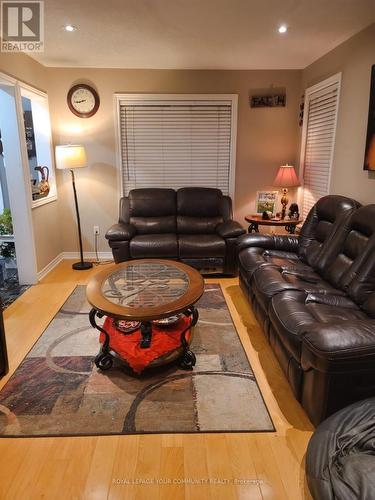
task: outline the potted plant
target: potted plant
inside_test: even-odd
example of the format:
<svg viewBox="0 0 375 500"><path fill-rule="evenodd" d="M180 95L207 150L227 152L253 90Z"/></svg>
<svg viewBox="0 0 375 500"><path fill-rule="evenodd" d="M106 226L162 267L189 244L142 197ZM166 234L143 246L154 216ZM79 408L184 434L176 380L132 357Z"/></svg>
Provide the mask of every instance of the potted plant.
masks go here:
<svg viewBox="0 0 375 500"><path fill-rule="evenodd" d="M0 214L0 235L13 235L13 229L11 212L9 208L5 208L2 214Z"/></svg>
<svg viewBox="0 0 375 500"><path fill-rule="evenodd" d="M15 258L16 258L14 241L4 241L4 237L12 237L13 233L12 216L9 208L5 208L2 214L0 214L0 256L4 259L5 267L11 269L16 267L16 263Z"/></svg>

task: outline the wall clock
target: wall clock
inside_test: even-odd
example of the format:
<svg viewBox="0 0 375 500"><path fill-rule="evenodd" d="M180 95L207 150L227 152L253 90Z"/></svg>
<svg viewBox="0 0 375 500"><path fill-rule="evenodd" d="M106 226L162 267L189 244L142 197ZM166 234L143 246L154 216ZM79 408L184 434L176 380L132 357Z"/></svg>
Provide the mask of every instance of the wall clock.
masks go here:
<svg viewBox="0 0 375 500"><path fill-rule="evenodd" d="M100 103L99 96L95 89L88 85L82 84L77 84L70 89L67 96L67 101L70 111L80 118L88 118L94 115L97 111L99 107Z"/></svg>

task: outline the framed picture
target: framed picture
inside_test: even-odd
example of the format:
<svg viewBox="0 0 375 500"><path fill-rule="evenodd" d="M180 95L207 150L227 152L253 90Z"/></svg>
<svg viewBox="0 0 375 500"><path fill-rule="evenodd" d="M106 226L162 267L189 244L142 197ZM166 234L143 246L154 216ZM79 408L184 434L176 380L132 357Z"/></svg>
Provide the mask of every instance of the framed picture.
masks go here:
<svg viewBox="0 0 375 500"><path fill-rule="evenodd" d="M369 108L368 122L367 135L365 155L364 164L364 170L375 171L375 65L372 66Z"/></svg>
<svg viewBox="0 0 375 500"><path fill-rule="evenodd" d="M258 191L256 201L256 213L261 214L265 211L271 211L274 215L278 193L278 191Z"/></svg>

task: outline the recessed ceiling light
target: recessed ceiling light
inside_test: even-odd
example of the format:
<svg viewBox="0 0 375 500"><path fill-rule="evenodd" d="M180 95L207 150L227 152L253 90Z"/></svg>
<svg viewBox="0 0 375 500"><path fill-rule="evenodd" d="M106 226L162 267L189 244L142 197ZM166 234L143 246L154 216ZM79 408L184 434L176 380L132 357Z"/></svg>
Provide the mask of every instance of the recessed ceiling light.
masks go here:
<svg viewBox="0 0 375 500"><path fill-rule="evenodd" d="M288 29L286 25L282 24L284 25L280 25L278 28L278 32L281 34L282 34L286 33Z"/></svg>
<svg viewBox="0 0 375 500"><path fill-rule="evenodd" d="M73 32L77 30L78 29L74 26L69 24L64 26L64 30L68 32Z"/></svg>

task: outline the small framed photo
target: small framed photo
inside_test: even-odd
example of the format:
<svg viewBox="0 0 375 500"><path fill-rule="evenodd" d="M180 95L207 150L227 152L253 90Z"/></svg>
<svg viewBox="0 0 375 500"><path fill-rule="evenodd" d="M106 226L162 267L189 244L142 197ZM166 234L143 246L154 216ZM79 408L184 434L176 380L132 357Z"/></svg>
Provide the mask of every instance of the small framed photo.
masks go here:
<svg viewBox="0 0 375 500"><path fill-rule="evenodd" d="M276 203L277 201L278 191L258 191L256 201L256 213L261 214L265 211L269 211L273 214L275 213Z"/></svg>

